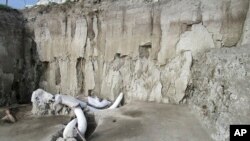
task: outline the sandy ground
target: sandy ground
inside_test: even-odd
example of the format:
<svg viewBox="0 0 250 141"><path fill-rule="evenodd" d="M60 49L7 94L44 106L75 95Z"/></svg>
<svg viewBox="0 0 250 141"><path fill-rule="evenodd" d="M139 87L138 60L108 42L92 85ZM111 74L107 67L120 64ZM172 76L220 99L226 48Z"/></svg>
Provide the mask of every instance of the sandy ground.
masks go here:
<svg viewBox="0 0 250 141"><path fill-rule="evenodd" d="M92 135L88 140L91 141L211 141L211 139L207 132L203 129L197 118L190 112L191 110L185 105L182 106L178 105L161 104L149 103L142 103L133 103L125 106L115 111L109 112L104 112L100 114L101 116L97 127L95 131Z"/></svg>
<svg viewBox="0 0 250 141"><path fill-rule="evenodd" d="M99 112L96 117L98 125L94 132L86 141L211 141L209 136L195 117L186 106L148 103L142 103L132 103L115 110ZM23 110L21 109L22 116L18 122L13 124L4 123L0 122L0 141L50 141L53 135L64 127L61 125L68 122L70 117L60 116L36 118L30 116L29 107Z"/></svg>
<svg viewBox="0 0 250 141"><path fill-rule="evenodd" d="M63 125L62 124L67 122L69 121L69 117L63 116L40 117L41 118L31 116L30 109L31 111L31 106L25 106L20 108L16 114L16 116L18 120L17 122L12 124L10 123L5 123L1 121L0 124L0 141L49 141L53 138L51 137L56 134L59 130L63 129ZM1 108L0 111L2 114L4 108ZM0 115L3 116L3 114Z"/></svg>

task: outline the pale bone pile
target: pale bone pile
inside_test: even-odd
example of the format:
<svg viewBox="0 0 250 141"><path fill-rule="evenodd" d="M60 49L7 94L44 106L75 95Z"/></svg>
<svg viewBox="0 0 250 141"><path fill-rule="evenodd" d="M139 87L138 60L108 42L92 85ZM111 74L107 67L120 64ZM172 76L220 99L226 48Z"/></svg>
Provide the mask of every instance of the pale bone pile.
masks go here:
<svg viewBox="0 0 250 141"><path fill-rule="evenodd" d="M67 95L58 94L54 95L45 91L41 89L38 89L32 93L32 95L31 100L33 104L33 108L32 111L35 115L37 110L45 109L48 108L48 105L52 105L52 109L56 111L58 106L61 108L64 106L66 106L73 110L76 117L67 124L63 132L63 138L65 139L69 139L76 138L78 134L82 139L83 140L85 140L85 136L84 136L87 129L87 121L85 116L83 110L86 111L95 112L100 110L108 106L110 107L106 109L114 109L118 107L123 97L123 93L120 93L119 95L112 105L111 106L111 102L105 99L101 100L97 97L91 98L93 97L87 97L87 101L85 102L71 96Z"/></svg>

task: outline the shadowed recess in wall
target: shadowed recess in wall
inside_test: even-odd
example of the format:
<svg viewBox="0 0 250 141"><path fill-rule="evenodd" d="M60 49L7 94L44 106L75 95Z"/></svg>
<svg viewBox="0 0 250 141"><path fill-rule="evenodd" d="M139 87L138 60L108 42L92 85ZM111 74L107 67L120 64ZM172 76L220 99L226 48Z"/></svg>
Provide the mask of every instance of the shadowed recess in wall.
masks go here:
<svg viewBox="0 0 250 141"><path fill-rule="evenodd" d="M144 58L144 57L148 59L149 57L149 53L152 46L151 42L144 44L139 46L139 56L140 58Z"/></svg>
<svg viewBox="0 0 250 141"><path fill-rule="evenodd" d="M42 69L43 67L39 59L37 52L36 44L30 35L33 35L29 31L25 26L25 20L21 12L14 10L9 9L8 11L0 8L0 46L1 50L0 57L0 88L1 86L0 95L0 106L6 105L10 105L14 103L29 103L32 92L34 89L38 88L40 77L44 70Z"/></svg>

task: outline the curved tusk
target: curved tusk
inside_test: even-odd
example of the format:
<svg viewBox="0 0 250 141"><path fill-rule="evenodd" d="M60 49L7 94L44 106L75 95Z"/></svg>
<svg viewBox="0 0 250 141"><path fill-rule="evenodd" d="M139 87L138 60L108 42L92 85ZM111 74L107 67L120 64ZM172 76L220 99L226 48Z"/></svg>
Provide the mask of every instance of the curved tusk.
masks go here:
<svg viewBox="0 0 250 141"><path fill-rule="evenodd" d="M81 108L79 107L76 108L74 108L74 111L77 118L74 119L68 123L63 132L63 137L64 139L69 138L77 137L76 136L76 130L73 129L76 127L76 122L78 125L78 127L77 128L81 135L82 136L83 136L84 138L87 127L87 122L84 114Z"/></svg>
<svg viewBox="0 0 250 141"><path fill-rule="evenodd" d="M86 103L77 99L73 97L68 95L56 94L55 97L55 105L58 104L63 104L68 106L72 108L75 107L79 106L79 105L83 108L84 108L88 105Z"/></svg>
<svg viewBox="0 0 250 141"><path fill-rule="evenodd" d="M84 137L87 127L87 122L84 114L81 108L81 107L85 107L84 108L88 105L86 103L79 100L71 96L65 95L56 94L55 97L55 101L53 106L58 105L56 104L61 104L66 105L72 108L73 108L75 114L77 118L68 123L68 124L65 128L63 132L63 137L64 139L69 138L75 137L76 135L76 131L73 129L76 127L76 123L78 123L78 127L77 128L82 136Z"/></svg>
<svg viewBox="0 0 250 141"><path fill-rule="evenodd" d="M108 109L113 109L117 108L121 101L123 97L123 93L120 93L118 97L117 97L115 101Z"/></svg>
<svg viewBox="0 0 250 141"><path fill-rule="evenodd" d="M79 107L75 108L74 107L74 111L77 118L78 125L78 129L81 135L84 137L87 127L87 123L86 118L81 108Z"/></svg>
<svg viewBox="0 0 250 141"><path fill-rule="evenodd" d="M106 107L106 106L111 104L111 102L105 99L101 101L99 101L99 98L95 97L96 98L88 97L88 104L96 108L102 108Z"/></svg>
<svg viewBox="0 0 250 141"><path fill-rule="evenodd" d="M123 93L120 93L118 97L116 99L114 103L108 108L106 109L113 109L117 108L121 101L123 97ZM100 111L105 109L98 109L94 107L88 105L87 107L91 112L95 112Z"/></svg>
<svg viewBox="0 0 250 141"><path fill-rule="evenodd" d="M77 119L76 118L72 120L68 123L63 132L63 137L64 139L68 138L72 138L76 136L74 133L75 133L74 130L75 126L76 128Z"/></svg>

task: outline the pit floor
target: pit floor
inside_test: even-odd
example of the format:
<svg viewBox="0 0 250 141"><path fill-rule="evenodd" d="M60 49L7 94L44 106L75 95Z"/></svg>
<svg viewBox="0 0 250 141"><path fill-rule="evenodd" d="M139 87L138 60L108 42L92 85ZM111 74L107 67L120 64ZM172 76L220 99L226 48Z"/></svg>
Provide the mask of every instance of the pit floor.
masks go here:
<svg viewBox="0 0 250 141"><path fill-rule="evenodd" d="M135 102L127 105L115 110L99 112L96 116L98 125L94 132L86 141L212 141L208 133L202 127L198 119L191 113L189 108L185 105L177 105L161 104L149 103ZM63 128L62 125L69 121L69 117L63 116L57 116L37 118L30 116L29 107L15 124L0 123L0 141L50 141L52 136L59 130Z"/></svg>
<svg viewBox="0 0 250 141"><path fill-rule="evenodd" d="M8 123L1 121L0 124L0 141L49 141L53 138L51 137L56 134L59 130L63 129L63 124L69 121L69 117L67 116L60 116L40 117L36 117L32 116L31 112L31 105L21 105L15 115L18 120L16 123ZM1 115L0 113L1 119L3 115L4 117L4 109L6 108L1 108L0 111Z"/></svg>

